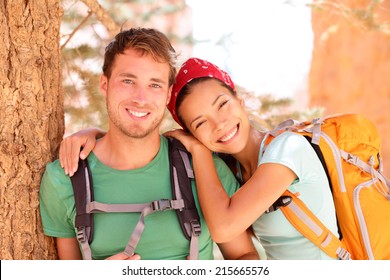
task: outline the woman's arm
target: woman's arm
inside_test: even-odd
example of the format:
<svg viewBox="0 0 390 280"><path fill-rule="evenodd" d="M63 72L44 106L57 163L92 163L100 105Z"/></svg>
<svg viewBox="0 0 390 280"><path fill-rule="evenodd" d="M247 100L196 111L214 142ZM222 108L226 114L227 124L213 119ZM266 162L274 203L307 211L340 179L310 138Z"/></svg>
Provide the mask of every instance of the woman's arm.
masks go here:
<svg viewBox="0 0 390 280"><path fill-rule="evenodd" d="M253 243L252 238L252 229L248 229L248 230L242 233L237 237L231 241L225 243L221 243L217 244L225 260L256 260L260 259L259 255Z"/></svg>
<svg viewBox="0 0 390 280"><path fill-rule="evenodd" d="M59 155L59 159L62 167L67 175L72 176L75 172L77 170L79 157L84 160L93 149L96 143L96 139L103 137L106 133L104 131L98 128L89 128L87 129L81 130L63 139L60 145Z"/></svg>
<svg viewBox="0 0 390 280"><path fill-rule="evenodd" d="M192 155L197 190L202 211L204 215L214 242L221 243L227 242L235 238L244 231L278 199L291 183L295 180L296 176L292 170L281 164L268 163L260 165L250 179L231 197L228 196L219 179L214 163L211 152L192 136L179 131L169 132L169 135L179 139Z"/></svg>
<svg viewBox="0 0 390 280"><path fill-rule="evenodd" d="M197 189L202 210L214 241L219 242L226 242L237 236L246 229L274 203L294 180L296 176L292 170L282 165L269 163L260 165L250 179L231 197L228 196L219 180L211 155L209 151L199 149L192 155Z"/></svg>

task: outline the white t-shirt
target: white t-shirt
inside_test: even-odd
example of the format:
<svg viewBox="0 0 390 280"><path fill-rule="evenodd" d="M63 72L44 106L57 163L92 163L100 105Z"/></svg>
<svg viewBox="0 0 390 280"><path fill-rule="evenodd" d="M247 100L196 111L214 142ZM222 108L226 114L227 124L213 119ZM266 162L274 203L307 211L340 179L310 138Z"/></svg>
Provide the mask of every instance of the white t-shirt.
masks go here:
<svg viewBox="0 0 390 280"><path fill-rule="evenodd" d="M281 164L291 169L298 177L287 189L294 193L299 193L299 197L320 220L338 237L337 224L333 199L326 175L323 169L322 165L315 152L308 141L303 136L290 132L285 132L278 136L267 146L265 151L262 156L262 149L260 149L258 164L269 163L276 163ZM280 209L278 210L261 216L253 223L253 228L256 235L260 240L266 252L268 259L280 259L284 260L291 259L299 260L320 259L332 259L314 244L295 229L285 217Z"/></svg>

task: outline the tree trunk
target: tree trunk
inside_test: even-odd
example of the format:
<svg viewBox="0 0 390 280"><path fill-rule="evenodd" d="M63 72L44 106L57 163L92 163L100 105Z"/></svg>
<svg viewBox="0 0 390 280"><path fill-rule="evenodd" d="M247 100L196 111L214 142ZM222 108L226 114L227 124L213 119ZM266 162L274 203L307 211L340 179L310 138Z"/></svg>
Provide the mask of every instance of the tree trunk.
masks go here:
<svg viewBox="0 0 390 280"><path fill-rule="evenodd" d="M390 15L390 1L354 0L330 0L328 1L313 1L312 23L314 35L314 44L310 77L310 94L311 106L321 106L325 108L326 114L343 113L361 113L370 119L377 127L382 139L382 156L384 160L385 174L390 178L390 146L388 142L390 138L390 115L388 111L390 107L390 25L389 21Z"/></svg>
<svg viewBox="0 0 390 280"><path fill-rule="evenodd" d="M61 81L61 59L59 43L60 25L62 14L62 8L60 0L2 0L0 4L0 59L1 63L0 72L0 207L1 211L0 234L0 259L16 259L20 260L37 259L56 259L56 254L53 240L43 235L39 211L39 188L42 175L46 164L54 159L57 155L59 142L61 141L64 129L63 96Z"/></svg>

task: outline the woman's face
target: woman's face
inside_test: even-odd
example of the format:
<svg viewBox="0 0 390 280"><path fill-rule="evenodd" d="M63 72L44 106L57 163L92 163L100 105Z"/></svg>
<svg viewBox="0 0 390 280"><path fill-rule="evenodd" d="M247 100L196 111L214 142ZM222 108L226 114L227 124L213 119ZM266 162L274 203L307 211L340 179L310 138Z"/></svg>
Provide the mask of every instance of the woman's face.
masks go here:
<svg viewBox="0 0 390 280"><path fill-rule="evenodd" d="M250 129L250 125L248 117L244 109L243 101L230 93L228 89L221 85L220 81L214 79L210 79L194 85L179 107L178 112L189 131L201 142L212 151L222 153L235 154L241 151L246 145L248 138Z"/></svg>

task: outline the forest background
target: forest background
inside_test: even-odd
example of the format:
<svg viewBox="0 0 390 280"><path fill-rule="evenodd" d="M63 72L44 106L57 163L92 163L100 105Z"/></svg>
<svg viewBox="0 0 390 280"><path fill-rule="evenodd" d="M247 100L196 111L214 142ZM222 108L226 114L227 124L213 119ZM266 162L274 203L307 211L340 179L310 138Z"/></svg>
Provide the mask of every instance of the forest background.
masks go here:
<svg viewBox="0 0 390 280"><path fill-rule="evenodd" d="M47 163L57 158L59 144L64 135L88 126L108 127L104 100L97 89L104 47L120 29L134 26L155 27L168 35L176 49L181 53L181 62L192 55L194 46L199 43L193 35L192 12L184 0L142 0L135 1L91 0L0 0L0 210L0 259L57 259L53 240L43 235L40 221L38 197L40 181ZM311 26L313 34L311 61L304 94L301 98L276 98L272 92L255 93L246 89L246 85L239 84L240 93L245 99L251 118L263 128L270 128L282 119L293 117L300 120L337 113L347 113L352 112L364 114L375 123L382 138L382 148L385 165L385 174L389 177L390 149L386 139L390 136L390 114L386 113L390 104L390 0L378 0L283 1L285 5L304 6L311 12ZM229 48L230 37L223 34L216 42L221 48ZM167 112L161 131L177 126ZM262 49L261 34L256 33L256 25L246 27L259 37L258 52ZM250 5L249 1L237 1L237 5ZM216 15L225 12L222 7L214 11ZM218 29L218 24L210 24L210 28Z"/></svg>

